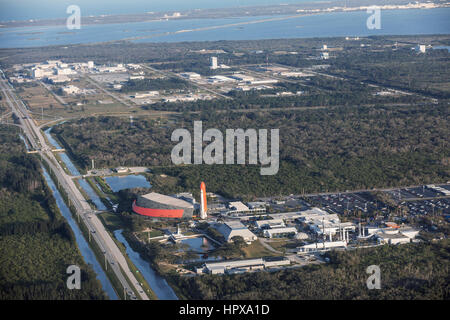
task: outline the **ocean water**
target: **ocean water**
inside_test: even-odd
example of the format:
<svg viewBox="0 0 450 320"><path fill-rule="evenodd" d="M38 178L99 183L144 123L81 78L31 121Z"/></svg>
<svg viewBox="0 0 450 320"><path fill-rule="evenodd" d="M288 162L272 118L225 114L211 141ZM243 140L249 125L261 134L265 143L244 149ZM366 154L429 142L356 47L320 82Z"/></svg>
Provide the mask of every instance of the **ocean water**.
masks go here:
<svg viewBox="0 0 450 320"><path fill-rule="evenodd" d="M135 42L172 42L195 41L228 40L253 40L266 39L350 36L394 35L433 34L450 34L450 8L437 8L435 9L383 10L381 14L381 29L368 30L366 23L369 16L365 11L351 12L327 13L314 15L289 17L285 16L251 17L246 17L219 19L212 19L153 21L133 23L82 26L80 30L68 30L66 26L9 28L0 29L0 48L28 47L103 42L122 40L127 40Z"/></svg>

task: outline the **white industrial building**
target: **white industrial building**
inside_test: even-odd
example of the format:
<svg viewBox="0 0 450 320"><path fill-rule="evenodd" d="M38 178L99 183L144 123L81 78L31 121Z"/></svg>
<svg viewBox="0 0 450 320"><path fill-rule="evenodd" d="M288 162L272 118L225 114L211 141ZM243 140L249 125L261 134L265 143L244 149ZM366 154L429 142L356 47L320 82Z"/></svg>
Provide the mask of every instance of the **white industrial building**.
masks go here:
<svg viewBox="0 0 450 320"><path fill-rule="evenodd" d="M427 52L426 51L426 45L416 45L418 46L414 49L418 52L423 53Z"/></svg>
<svg viewBox="0 0 450 320"><path fill-rule="evenodd" d="M254 213L262 213L266 212L266 208L264 207L258 207L251 209L248 207L243 203L239 201L234 201L236 202L229 202L228 206L230 210L226 212L228 215L233 216L237 216L245 214Z"/></svg>
<svg viewBox="0 0 450 320"><path fill-rule="evenodd" d="M268 229L264 230L264 236L268 238L277 238L284 237L295 236L297 233L298 232L296 228L294 227L283 227L285 228L280 228Z"/></svg>
<svg viewBox="0 0 450 320"><path fill-rule="evenodd" d="M347 243L344 241L332 241L330 242L323 242L306 244L297 248L297 253L300 254L311 252L327 251L333 249L344 249L347 247Z"/></svg>
<svg viewBox="0 0 450 320"><path fill-rule="evenodd" d="M419 234L419 230L414 229L410 227L402 227L400 228L384 228L375 234L377 238L379 243L386 244L394 244L409 243L413 239Z"/></svg>
<svg viewBox="0 0 450 320"><path fill-rule="evenodd" d="M48 76L52 76L54 73L53 69L47 69L35 68L33 69L32 70L32 77L36 79L40 79L44 78Z"/></svg>
<svg viewBox="0 0 450 320"><path fill-rule="evenodd" d="M235 273L239 273L251 271L262 270L266 268L285 266L290 265L290 260L284 257L270 257L266 258L261 258L241 260L228 261L208 263L201 267L196 270L198 274L204 273L215 274L222 274L226 273L230 274Z"/></svg>
<svg viewBox="0 0 450 320"><path fill-rule="evenodd" d="M413 239L418 235L420 231L412 228L410 227L402 227L398 229L398 232L407 237L411 239Z"/></svg>
<svg viewBox="0 0 450 320"><path fill-rule="evenodd" d="M255 223L256 227L260 229L269 228L284 228L285 226L284 220L282 219L271 219L269 220L259 220L255 221Z"/></svg>
<svg viewBox="0 0 450 320"><path fill-rule="evenodd" d="M234 74L230 77L239 81L244 81L249 82L254 80L254 77L242 74Z"/></svg>
<svg viewBox="0 0 450 320"><path fill-rule="evenodd" d="M217 83L230 82L234 82L237 80L232 78L220 75L216 75L214 76L209 77L207 81L210 83Z"/></svg>
<svg viewBox="0 0 450 320"><path fill-rule="evenodd" d="M214 70L218 68L218 62L217 57L211 57L210 60L211 63L210 68Z"/></svg>
<svg viewBox="0 0 450 320"><path fill-rule="evenodd" d="M81 91L78 87L71 85L66 86L62 87L62 91L66 94L77 94L81 92Z"/></svg>
<svg viewBox="0 0 450 320"><path fill-rule="evenodd" d="M250 209L263 208L267 207L265 202L258 201L260 202L256 201L258 202L248 202L247 204Z"/></svg>
<svg viewBox="0 0 450 320"><path fill-rule="evenodd" d="M159 91L149 91L147 92L137 93L136 92L134 96L131 96L132 98L139 99L154 97L159 96Z"/></svg>
<svg viewBox="0 0 450 320"><path fill-rule="evenodd" d="M412 240L410 238L404 235L399 233L395 233L393 234L381 232L376 235L379 243L386 244L395 244L408 243Z"/></svg>
<svg viewBox="0 0 450 320"><path fill-rule="evenodd" d="M274 84L279 82L279 80L275 79L266 79L262 80L258 80L246 81L247 84L256 85L270 84Z"/></svg>
<svg viewBox="0 0 450 320"><path fill-rule="evenodd" d="M222 223L217 224L214 226L224 237L227 242L231 242L233 237L238 236L242 237L246 242L251 242L257 240L257 236L253 233L239 221L229 221Z"/></svg>
<svg viewBox="0 0 450 320"><path fill-rule="evenodd" d="M330 214L322 209L316 208L311 209L300 212L298 219L299 220L309 225L310 229L319 234L330 234L334 235L341 230L350 231L355 231L355 224L348 222L342 224L337 214Z"/></svg>
<svg viewBox="0 0 450 320"><path fill-rule="evenodd" d="M69 68L56 68L55 71L56 69L56 74L59 75L72 75L77 73L73 70Z"/></svg>
<svg viewBox="0 0 450 320"><path fill-rule="evenodd" d="M191 80L197 80L201 79L201 75L197 73L193 72L183 72L185 73L180 73L180 77L181 76L184 78Z"/></svg>

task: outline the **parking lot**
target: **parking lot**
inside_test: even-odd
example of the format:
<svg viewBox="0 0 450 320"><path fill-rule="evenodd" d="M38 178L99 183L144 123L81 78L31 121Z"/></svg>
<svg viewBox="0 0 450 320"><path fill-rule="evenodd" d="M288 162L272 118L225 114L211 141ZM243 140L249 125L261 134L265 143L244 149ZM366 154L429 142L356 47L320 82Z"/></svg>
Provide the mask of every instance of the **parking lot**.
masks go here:
<svg viewBox="0 0 450 320"><path fill-rule="evenodd" d="M423 200L409 201L405 201L401 203L403 206L407 207L410 215L418 215L433 214L446 215L450 214L450 198L442 198L440 199Z"/></svg>
<svg viewBox="0 0 450 320"><path fill-rule="evenodd" d="M320 206L332 212L339 214L343 214L347 211L360 211L366 213L372 213L376 211L387 212L389 208L383 203L373 198L373 196L368 192L358 192L360 193L331 194L325 195L309 196L308 200L315 204Z"/></svg>

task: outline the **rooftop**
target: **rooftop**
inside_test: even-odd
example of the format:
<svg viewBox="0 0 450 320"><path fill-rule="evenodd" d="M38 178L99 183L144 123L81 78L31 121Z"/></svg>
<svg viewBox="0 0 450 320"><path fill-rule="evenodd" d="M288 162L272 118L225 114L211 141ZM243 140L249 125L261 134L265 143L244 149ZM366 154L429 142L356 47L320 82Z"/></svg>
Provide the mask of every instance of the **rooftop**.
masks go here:
<svg viewBox="0 0 450 320"><path fill-rule="evenodd" d="M169 196L153 192L145 195L142 195L142 197L155 202L163 203L175 206L187 208L193 208L192 204L186 201Z"/></svg>

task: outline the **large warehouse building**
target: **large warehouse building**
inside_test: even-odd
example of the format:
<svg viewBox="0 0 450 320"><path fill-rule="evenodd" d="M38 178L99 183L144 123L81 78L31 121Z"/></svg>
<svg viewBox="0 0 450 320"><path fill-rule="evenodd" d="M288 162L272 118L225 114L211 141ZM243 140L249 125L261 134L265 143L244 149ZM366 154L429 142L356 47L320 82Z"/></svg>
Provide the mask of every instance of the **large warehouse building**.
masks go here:
<svg viewBox="0 0 450 320"><path fill-rule="evenodd" d="M139 196L137 200L134 201L132 207L134 212L141 215L158 218L192 218L194 210L194 207L192 203L176 198L152 192L152 193L147 194Z"/></svg>

